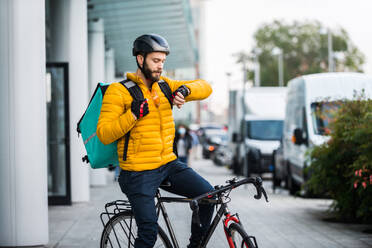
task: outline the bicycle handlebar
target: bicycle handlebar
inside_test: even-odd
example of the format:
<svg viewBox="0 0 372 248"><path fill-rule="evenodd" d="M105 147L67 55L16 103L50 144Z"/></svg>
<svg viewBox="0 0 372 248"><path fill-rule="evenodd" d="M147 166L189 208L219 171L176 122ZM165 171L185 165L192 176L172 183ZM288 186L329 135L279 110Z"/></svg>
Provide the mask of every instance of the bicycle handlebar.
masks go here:
<svg viewBox="0 0 372 248"><path fill-rule="evenodd" d="M262 185L262 179L259 177L251 177L238 181L237 182L235 178L226 182L230 183L229 184L221 187L219 187L215 190L196 197L192 199L191 200L189 204L190 208L193 212L193 222L195 222L200 225L199 210L199 201L203 199L209 199L218 194L222 192L225 192L231 189L233 189L245 184L252 183L255 187L257 192L254 196L255 199L261 199L262 195L263 194L265 198L266 202L268 202L268 197L266 192Z"/></svg>

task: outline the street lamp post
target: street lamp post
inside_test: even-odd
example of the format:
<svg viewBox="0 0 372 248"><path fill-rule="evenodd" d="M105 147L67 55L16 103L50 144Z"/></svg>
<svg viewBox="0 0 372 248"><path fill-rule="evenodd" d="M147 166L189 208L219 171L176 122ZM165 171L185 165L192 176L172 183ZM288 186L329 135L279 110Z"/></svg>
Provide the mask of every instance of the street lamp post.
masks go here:
<svg viewBox="0 0 372 248"><path fill-rule="evenodd" d="M230 72L226 72L226 75L228 79L227 85L228 83L228 92L230 92L231 88L231 77L232 73Z"/></svg>
<svg viewBox="0 0 372 248"><path fill-rule="evenodd" d="M283 65L283 50L281 48L275 47L272 52L273 55L277 55L278 57L278 76L279 86L282 87L284 86L284 75L283 70L284 72Z"/></svg>
<svg viewBox="0 0 372 248"><path fill-rule="evenodd" d="M328 71L330 72L334 72L335 70L334 59L335 55L333 51L333 47L332 32L330 28L328 27L326 28L321 28L319 31L321 35L327 35L327 39L328 55Z"/></svg>
<svg viewBox="0 0 372 248"><path fill-rule="evenodd" d="M254 58L254 85L255 87L259 87L260 85L260 72L259 55L261 54L262 50L259 48L254 48L252 53Z"/></svg>
<svg viewBox="0 0 372 248"><path fill-rule="evenodd" d="M279 86L282 87L284 86L283 71L283 53L281 49L281 53L278 56L278 60L279 76Z"/></svg>
<svg viewBox="0 0 372 248"><path fill-rule="evenodd" d="M243 109L243 115L244 117L246 113L245 98L246 87L247 77L247 73L246 60L247 59L243 58L243 87L242 105L243 106L242 111Z"/></svg>
<svg viewBox="0 0 372 248"><path fill-rule="evenodd" d="M247 59L246 57L243 57L243 87L242 103L243 120L245 124L245 118L247 111L245 97L246 99L246 85L248 77L247 73L247 69L246 65ZM243 172L246 177L247 177L249 173L248 172L249 168L248 167L246 155L247 153L247 147L244 136L242 136L242 138L244 153L244 161L243 168L244 172ZM245 133L243 131L243 133L242 135Z"/></svg>
<svg viewBox="0 0 372 248"><path fill-rule="evenodd" d="M327 28L328 42L328 68L329 72L333 72L334 70L333 48L332 33L330 28Z"/></svg>

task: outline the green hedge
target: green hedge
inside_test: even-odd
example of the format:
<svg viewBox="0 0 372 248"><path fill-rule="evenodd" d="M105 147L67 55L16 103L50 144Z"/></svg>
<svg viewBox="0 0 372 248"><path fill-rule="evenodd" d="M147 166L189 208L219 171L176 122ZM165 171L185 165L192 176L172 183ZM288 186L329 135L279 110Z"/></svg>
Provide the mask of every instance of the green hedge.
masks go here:
<svg viewBox="0 0 372 248"><path fill-rule="evenodd" d="M332 207L335 211L339 219L346 221L353 221L372 222L372 100L368 100L362 93L354 96L354 100L339 102L340 108L330 125L330 140L326 143L313 149L310 154L310 158L311 166L308 168L311 173L311 177L307 184L308 188L316 194L328 194L334 201Z"/></svg>

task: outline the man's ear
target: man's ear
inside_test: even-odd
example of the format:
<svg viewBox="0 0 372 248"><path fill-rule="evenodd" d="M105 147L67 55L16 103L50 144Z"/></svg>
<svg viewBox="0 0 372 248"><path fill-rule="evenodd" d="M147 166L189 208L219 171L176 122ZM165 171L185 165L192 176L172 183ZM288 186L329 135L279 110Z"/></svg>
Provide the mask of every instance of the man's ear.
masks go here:
<svg viewBox="0 0 372 248"><path fill-rule="evenodd" d="M143 63L144 59L143 55L139 54L138 53L137 58L138 64L142 67L143 67Z"/></svg>

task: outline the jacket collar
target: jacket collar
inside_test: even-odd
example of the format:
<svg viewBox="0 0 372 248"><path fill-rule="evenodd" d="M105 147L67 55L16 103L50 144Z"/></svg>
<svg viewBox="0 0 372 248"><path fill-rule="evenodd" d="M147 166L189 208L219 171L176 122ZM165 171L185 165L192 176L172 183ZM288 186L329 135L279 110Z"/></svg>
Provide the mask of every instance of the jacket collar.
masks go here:
<svg viewBox="0 0 372 248"><path fill-rule="evenodd" d="M136 73L132 73L128 72L126 75L126 78L138 84L142 84L145 85L145 84L141 78L142 77L139 77ZM159 80L160 81L165 79L161 76ZM153 82L156 83L158 82Z"/></svg>
<svg viewBox="0 0 372 248"><path fill-rule="evenodd" d="M138 84L144 84L144 83L140 77L135 73L127 73L126 76L126 78Z"/></svg>

